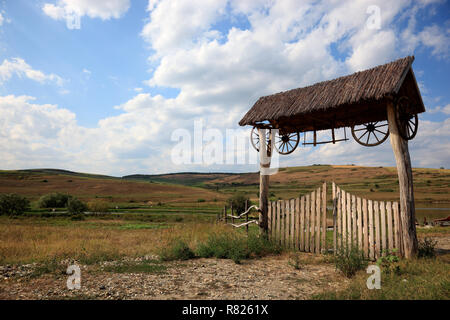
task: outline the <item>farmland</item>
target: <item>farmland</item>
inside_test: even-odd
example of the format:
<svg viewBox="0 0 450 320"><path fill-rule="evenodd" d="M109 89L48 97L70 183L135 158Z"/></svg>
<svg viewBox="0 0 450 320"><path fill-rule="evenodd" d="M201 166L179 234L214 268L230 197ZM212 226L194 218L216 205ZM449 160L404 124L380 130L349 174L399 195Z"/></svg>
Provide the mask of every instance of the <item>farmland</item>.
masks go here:
<svg viewBox="0 0 450 320"><path fill-rule="evenodd" d="M181 239L194 252L213 235L232 234L243 237L244 233L215 222L216 214L234 193L243 193L256 203L258 188L258 173L231 174L223 173L198 174L193 173L115 177L76 173L58 170L41 169L39 170L0 171L0 193L17 193L31 200L31 207L24 215L16 217L0 216L0 298L65 298L94 299L137 298L148 299L193 298L197 299L224 298L241 299L250 295L255 298L274 299L346 299L353 296L362 299L380 299L376 294L367 294L363 287L364 271L350 281L335 270L329 257L298 252L300 267L296 268L289 251L243 262L236 268L230 260L202 258L188 261L161 262L156 257L169 247L173 241ZM333 181L349 192L375 200L395 200L398 195L396 171L391 167L334 166L317 165L305 167L281 168L279 173L271 177L270 200L284 199L307 193L324 181ZM428 266L440 272L435 275L427 270L427 263L420 261L409 264L402 262L402 268L411 274L411 284L405 292L398 286L395 277L389 281L389 290L384 297L395 298L448 298L448 228L418 228L418 238L431 237L439 241L440 256ZM450 183L450 169L414 169L417 214L431 218L449 215L450 200L448 194ZM46 209L38 208L39 197L52 192L67 193L86 202L101 201L108 204L109 212L87 214L80 220L66 214L64 208ZM65 276L61 276L62 270L75 260L82 265L86 285L80 294L64 290ZM284 270L271 281L256 281L271 270ZM141 288L141 281L152 284L137 293L136 288ZM430 284L424 286L422 278L414 276L419 271ZM254 277L253 281L243 277L244 270ZM105 290L102 281L110 283ZM421 294L413 295L420 288ZM284 281L289 286L280 286Z"/></svg>

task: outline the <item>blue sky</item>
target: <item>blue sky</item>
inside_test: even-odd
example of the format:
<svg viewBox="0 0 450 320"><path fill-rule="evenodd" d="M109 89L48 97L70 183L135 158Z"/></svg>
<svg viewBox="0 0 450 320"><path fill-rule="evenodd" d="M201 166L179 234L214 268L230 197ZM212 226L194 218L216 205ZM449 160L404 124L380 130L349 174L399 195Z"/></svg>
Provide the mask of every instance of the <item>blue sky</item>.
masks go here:
<svg viewBox="0 0 450 320"><path fill-rule="evenodd" d="M259 96L306 85L362 70L411 54L416 56L413 66L427 110L421 116L418 136L410 144L413 165L421 167L450 167L450 97L449 82L450 60L450 6L448 1L398 1L391 3L380 1L331 1L205 0L200 3L181 0L112 0L106 1L68 0L0 1L0 125L0 141L4 147L0 154L0 169L50 167L115 175L183 171L257 171L254 164L201 164L179 165L172 162L171 153L176 142L170 137L175 130L184 128L191 132L195 120L203 120L207 128L216 129L225 134L226 129L239 129L237 123ZM394 165L394 159L388 142L377 148L364 149L352 141L338 146L325 146L318 148L304 148L281 160L281 165L305 165L315 163L353 163L363 165ZM368 8L372 4L380 9L380 28L374 29L367 28ZM80 17L80 29L69 29L66 23L67 15L74 12Z"/></svg>

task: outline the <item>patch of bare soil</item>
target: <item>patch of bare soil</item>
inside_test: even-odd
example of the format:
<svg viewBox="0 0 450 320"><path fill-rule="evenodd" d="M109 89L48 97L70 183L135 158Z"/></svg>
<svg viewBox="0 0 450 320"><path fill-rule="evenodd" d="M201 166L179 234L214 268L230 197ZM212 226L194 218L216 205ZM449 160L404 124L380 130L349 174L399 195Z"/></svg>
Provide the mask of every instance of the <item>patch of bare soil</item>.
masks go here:
<svg viewBox="0 0 450 320"><path fill-rule="evenodd" d="M348 283L347 279L337 272L332 264L322 262L308 254L301 254L301 262L310 261L300 266L299 271L288 263L289 259L287 255L265 257L260 259L245 260L242 264L235 264L232 260L210 259L198 259L181 262L172 262L164 264L168 267L165 273L160 274L138 273L114 273L102 271L102 266L81 266L81 288L77 290L67 290L66 283L68 276L64 274L47 274L35 279L24 276L6 277L2 275L0 282L0 299L158 299L226 299L281 299L309 299L312 295L325 290L336 289L344 286Z"/></svg>

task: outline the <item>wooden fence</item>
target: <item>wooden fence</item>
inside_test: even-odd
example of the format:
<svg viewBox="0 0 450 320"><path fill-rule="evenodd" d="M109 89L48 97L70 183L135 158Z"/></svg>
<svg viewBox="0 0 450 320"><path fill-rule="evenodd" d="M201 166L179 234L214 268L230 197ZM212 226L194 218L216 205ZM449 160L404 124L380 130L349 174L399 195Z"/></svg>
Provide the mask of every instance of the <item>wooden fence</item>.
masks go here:
<svg viewBox="0 0 450 320"><path fill-rule="evenodd" d="M333 183L332 188L333 207L334 235L333 243L335 251L340 248L350 247L354 246L364 251L365 256L373 260L390 252L396 251L396 254L403 256L401 237L401 223L399 206L398 202L373 201L357 197L343 190Z"/></svg>
<svg viewBox="0 0 450 320"><path fill-rule="evenodd" d="M401 226L400 211L398 202L368 200L351 194L343 190L332 182L332 215L333 223L329 225L333 228L332 234L333 238L327 246L327 184L323 183L321 187L310 193L299 198L269 202L268 207L268 234L270 238L284 247L306 252L323 253L330 249L335 252L340 249L355 247L362 251L367 258L374 260L379 257L395 251L397 255L403 256L403 250L401 240ZM258 210L254 205L236 217L231 206L231 215L227 213L227 207L224 208L223 214L219 214L218 219L235 227L246 226L248 231L248 224L259 222L255 220L249 220L248 215L251 209ZM245 217L245 222L237 224L234 222Z"/></svg>
<svg viewBox="0 0 450 320"><path fill-rule="evenodd" d="M284 200L269 202L268 211L268 229L269 237L283 246L288 248L297 249L301 251L320 253L327 249L326 246L326 183L321 187L311 193L296 199Z"/></svg>

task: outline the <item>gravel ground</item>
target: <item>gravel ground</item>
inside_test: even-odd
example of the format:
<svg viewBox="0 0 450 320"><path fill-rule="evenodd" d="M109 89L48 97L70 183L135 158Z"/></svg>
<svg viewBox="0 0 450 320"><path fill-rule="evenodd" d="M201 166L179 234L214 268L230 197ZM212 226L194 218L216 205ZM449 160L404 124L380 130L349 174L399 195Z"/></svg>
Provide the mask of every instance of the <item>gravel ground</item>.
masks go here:
<svg viewBox="0 0 450 320"><path fill-rule="evenodd" d="M29 277L36 265L0 267L0 299L164 299L282 299L308 299L311 295L330 288L336 288L345 284L347 280L336 272L332 265L322 263L304 265L298 270L291 266L287 255L248 260L238 265L230 260L216 259L196 259L183 262L175 262L165 263L167 270L161 274L137 273L118 273L108 272L101 270L107 265L121 263L116 262L90 266L81 265L81 288L77 290L68 290L66 284L68 276L62 272L42 275L38 277Z"/></svg>

